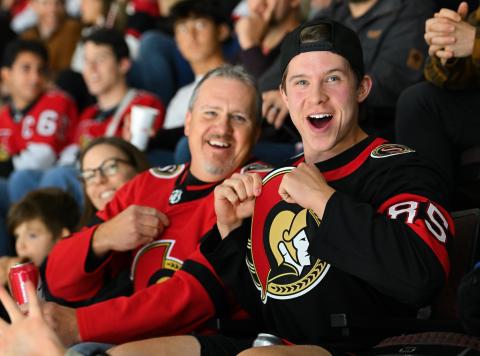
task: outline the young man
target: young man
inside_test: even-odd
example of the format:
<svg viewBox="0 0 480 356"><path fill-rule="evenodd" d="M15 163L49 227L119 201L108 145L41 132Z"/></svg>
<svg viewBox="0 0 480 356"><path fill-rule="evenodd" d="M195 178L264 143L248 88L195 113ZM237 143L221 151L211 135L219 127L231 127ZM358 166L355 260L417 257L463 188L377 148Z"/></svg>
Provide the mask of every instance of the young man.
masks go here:
<svg viewBox="0 0 480 356"><path fill-rule="evenodd" d="M2 71L2 80L7 87L10 95L10 103L0 110L0 160L5 169L1 175L6 176L10 173L9 166L17 170L26 169L45 169L54 164L63 148L67 145L69 136L76 126L77 114L75 103L63 92L46 90L46 74L48 62L47 50L39 43L35 41L16 40L9 44L5 50Z"/></svg>
<svg viewBox="0 0 480 356"><path fill-rule="evenodd" d="M117 298L75 310L51 303L46 305L46 318L59 334L65 345L81 341L97 341L117 343L155 335L181 334L204 329L206 321L215 316L218 298L209 299L210 293L221 289L215 276L202 261L183 263L197 248L201 236L213 226L215 219L213 204L213 188L245 163L257 137L261 102L254 80L241 68L228 66L218 68L208 73L198 85L192 96L186 120L185 128L192 154L191 164L154 169L138 176L121 188L106 208L98 214L101 224L88 228L57 244L50 255L46 265L45 282L51 295L69 302L85 301L95 296L104 286L105 280L116 277L121 268L129 268L135 292L129 297Z"/></svg>
<svg viewBox="0 0 480 356"><path fill-rule="evenodd" d="M183 126L188 107L188 102L195 87L203 76L209 71L225 63L222 51L222 43L227 39L230 34L228 19L223 14L218 7L216 2L209 0L200 1L188 0L177 4L171 9L170 16L173 22L175 41L182 55L189 63L195 75L195 81L179 89L168 105L164 127L167 129L179 127Z"/></svg>
<svg viewBox="0 0 480 356"><path fill-rule="evenodd" d="M80 116L78 129L75 135L74 142L82 147L93 138L101 136L125 136L124 127L125 117L130 114L131 106L136 105L148 106L157 109L159 113L154 123L154 130L158 131L163 125L164 113L164 105L153 95L143 91L139 91L129 88L126 81L126 74L131 64L128 47L122 34L112 29L100 29L93 33L85 39L83 76L89 91L96 98L97 103L85 109Z"/></svg>

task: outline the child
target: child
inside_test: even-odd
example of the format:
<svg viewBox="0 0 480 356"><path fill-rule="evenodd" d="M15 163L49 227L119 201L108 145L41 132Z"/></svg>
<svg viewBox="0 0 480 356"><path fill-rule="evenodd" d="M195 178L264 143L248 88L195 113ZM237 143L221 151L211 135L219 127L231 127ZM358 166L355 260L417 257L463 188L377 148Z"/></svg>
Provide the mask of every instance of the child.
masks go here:
<svg viewBox="0 0 480 356"><path fill-rule="evenodd" d="M8 213L7 220L7 226L9 231L15 238L15 247L18 257L9 257L5 256L0 258L0 283L4 285L7 281L9 268L14 264L25 261L32 261L35 265L40 266L58 239L65 237L74 232L79 220L80 213L77 205L74 199L67 193L57 188L46 188L33 191L29 193L22 199L11 207Z"/></svg>

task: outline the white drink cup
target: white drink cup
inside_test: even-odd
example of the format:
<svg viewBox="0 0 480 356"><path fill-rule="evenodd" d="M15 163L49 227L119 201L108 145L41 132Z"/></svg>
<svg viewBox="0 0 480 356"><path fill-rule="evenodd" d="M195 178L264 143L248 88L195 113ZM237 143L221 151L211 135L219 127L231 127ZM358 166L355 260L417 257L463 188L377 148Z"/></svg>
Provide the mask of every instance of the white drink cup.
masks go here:
<svg viewBox="0 0 480 356"><path fill-rule="evenodd" d="M160 111L154 108L140 105L134 105L131 110L130 121L131 143L139 149L143 151L146 149L148 143L150 132L156 117Z"/></svg>

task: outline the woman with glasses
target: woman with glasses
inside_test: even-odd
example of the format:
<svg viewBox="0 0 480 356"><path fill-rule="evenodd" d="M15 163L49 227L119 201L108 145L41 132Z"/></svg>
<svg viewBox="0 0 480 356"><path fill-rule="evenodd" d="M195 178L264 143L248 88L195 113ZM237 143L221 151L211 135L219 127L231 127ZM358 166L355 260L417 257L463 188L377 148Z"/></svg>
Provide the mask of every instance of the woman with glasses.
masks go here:
<svg viewBox="0 0 480 356"><path fill-rule="evenodd" d="M148 162L144 154L131 144L118 137L101 137L92 141L82 152L80 158L80 179L83 185L84 201L84 213L81 220L82 225L88 224L93 218L96 211L103 209L112 198L118 189L137 174L149 168Z"/></svg>

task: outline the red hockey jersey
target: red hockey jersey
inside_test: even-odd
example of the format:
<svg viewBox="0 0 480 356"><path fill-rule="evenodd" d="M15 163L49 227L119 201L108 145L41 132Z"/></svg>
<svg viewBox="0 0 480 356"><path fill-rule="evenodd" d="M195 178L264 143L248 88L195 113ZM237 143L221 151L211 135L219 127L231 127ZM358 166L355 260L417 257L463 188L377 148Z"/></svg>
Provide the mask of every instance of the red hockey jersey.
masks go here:
<svg viewBox="0 0 480 356"><path fill-rule="evenodd" d="M217 312L202 279L209 280L211 285L219 282L201 254L195 254L201 237L213 226L215 219L213 192L216 183L204 183L196 180L185 165L153 169L138 176L121 188L106 209L98 214L102 220L109 220L132 204L156 208L168 216L170 224L154 242L127 253L112 252L104 262L100 261L93 270L87 270L86 266L93 234L96 227L91 227L58 242L48 257L45 275L49 292L55 297L72 302L89 299L96 295L104 285L105 276L114 276L122 268L129 267L135 291L130 297L120 297L77 309L77 319L82 340L118 343L158 335L184 334L199 328ZM191 268L179 270L187 257L194 258L188 264Z"/></svg>
<svg viewBox="0 0 480 356"><path fill-rule="evenodd" d="M78 126L72 141L84 148L92 139L107 135L108 129L112 124L115 113L115 110L104 117L97 104L88 107L81 113ZM164 106L158 98L148 92L142 91L137 91L134 97L126 107L120 114L120 121L114 132L114 136L121 136L124 121L125 117L129 114L133 105L141 105L151 107L159 110L159 114L156 119L154 125L155 132L159 130L163 125L165 110Z"/></svg>
<svg viewBox="0 0 480 356"><path fill-rule="evenodd" d="M10 106L3 107L0 112L0 148L2 161L11 157L17 155L27 148L28 144L32 143L43 144L48 146L54 154L58 155L61 150L69 143L68 139L72 134L75 129L77 121L77 110L74 101L64 93L60 91L48 91L40 96L34 104L21 117L15 118Z"/></svg>

